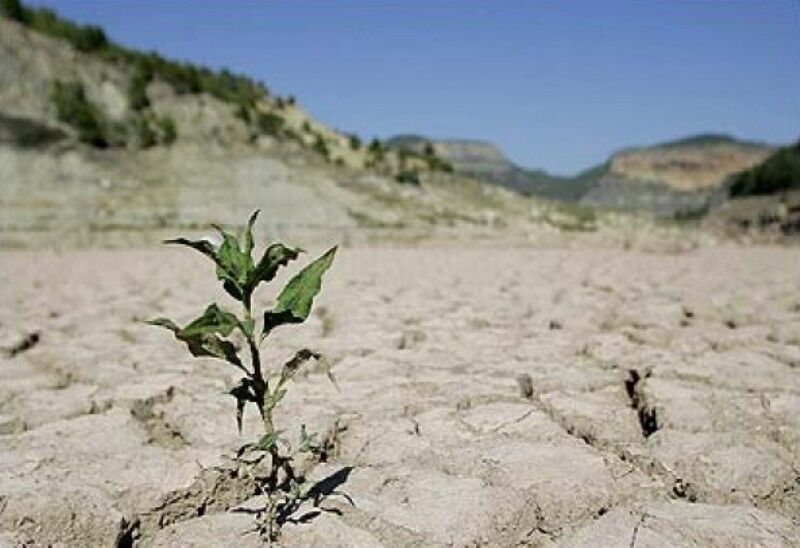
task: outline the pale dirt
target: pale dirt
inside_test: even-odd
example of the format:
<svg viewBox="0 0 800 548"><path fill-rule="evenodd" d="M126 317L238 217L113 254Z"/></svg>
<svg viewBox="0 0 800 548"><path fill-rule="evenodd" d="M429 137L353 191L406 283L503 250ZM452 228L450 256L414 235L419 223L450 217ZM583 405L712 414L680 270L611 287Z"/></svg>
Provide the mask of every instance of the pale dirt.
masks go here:
<svg viewBox="0 0 800 548"><path fill-rule="evenodd" d="M549 249L426 245L420 248L344 248L327 276L317 308L326 310L298 328L280 328L268 342L268 358L279 364L303 345L322 351L333 365L340 392L318 370L300 378L291 389L276 421L294 438L301 422L320 434L336 432L334 456L313 471L313 477L338 479L337 491L320 502L325 511L303 523L285 525L282 543L291 546L494 546L559 544L565 546L800 546L800 251L796 248L703 248L678 254L581 248ZM0 252L0 345L8 350L38 331L41 339L0 362L0 547L28 542L91 546L259 546L252 514L231 509L258 507L246 485L225 470L223 456L258 434L259 420L248 413L242 437L235 431L234 400L224 392L237 378L236 370L211 360L190 358L168 332L141 324L139 320L163 314L183 324L213 300L232 306L216 286L210 265L201 256L178 249L153 251ZM529 374L533 391L524 398L516 378ZM272 293L263 290L261 306Z"/></svg>

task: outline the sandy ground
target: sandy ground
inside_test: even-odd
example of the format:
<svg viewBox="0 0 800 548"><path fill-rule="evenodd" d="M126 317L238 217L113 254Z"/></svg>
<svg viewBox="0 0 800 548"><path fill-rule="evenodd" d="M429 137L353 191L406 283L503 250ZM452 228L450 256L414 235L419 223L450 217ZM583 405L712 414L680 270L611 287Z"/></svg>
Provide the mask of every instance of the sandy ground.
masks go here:
<svg viewBox="0 0 800 548"><path fill-rule="evenodd" d="M293 436L301 423L329 438L331 457L312 471L315 478L332 480L337 492L323 498L319 514L285 526L281 543L294 546L560 545L565 546L800 546L800 250L794 248L709 248L676 255L591 249L553 250L449 247L343 249L327 276L316 315L300 328L281 328L269 342L267 355L278 364L303 345L322 351L333 365L340 391L314 370L293 385L276 421ZM258 435L258 419L249 414L241 438L235 428L233 399L224 392L237 380L236 370L209 359L192 359L165 331L141 324L141 319L163 314L184 323L213 300L232 306L217 287L209 262L189 251L0 252L0 345L8 350L28 338L30 348L0 357L0 546L26 542L108 546L259 546L250 509L258 504L232 471L225 472L224 455ZM519 388L524 374L533 382L527 394Z"/></svg>

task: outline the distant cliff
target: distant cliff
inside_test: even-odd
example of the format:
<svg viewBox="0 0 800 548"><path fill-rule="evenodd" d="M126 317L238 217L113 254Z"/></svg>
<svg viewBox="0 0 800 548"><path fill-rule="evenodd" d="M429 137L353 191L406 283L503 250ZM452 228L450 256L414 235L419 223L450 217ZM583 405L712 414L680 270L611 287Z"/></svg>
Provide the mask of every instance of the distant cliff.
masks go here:
<svg viewBox="0 0 800 548"><path fill-rule="evenodd" d="M493 144L485 141L452 139L431 139L416 135L398 136L386 142L391 147L418 150L428 147L452 165L455 171L529 195L570 202L579 201L586 205L625 210L646 211L665 217L695 215L703 211L731 177L765 160L774 150L772 146L739 140L726 135L704 134L648 147L626 149L612 155L608 161L572 177L559 177L538 169L528 169L515 165Z"/></svg>
<svg viewBox="0 0 800 548"><path fill-rule="evenodd" d="M594 183L581 199L582 204L628 210L646 210L665 217L700 215L715 200L724 199L724 185L735 175L761 162L773 152L774 148L768 145L738 140L728 135L701 135L648 147L628 149L612 155L604 169L597 172L594 177Z"/></svg>
<svg viewBox="0 0 800 548"><path fill-rule="evenodd" d="M387 145L392 148L405 148L419 152L429 147L440 157L447 161L457 172L525 194L565 201L574 201L579 199L591 183L588 179L579 177L568 178L556 176L539 169L528 169L520 167L507 158L498 147L487 141L464 139L431 139L417 135L401 135L388 140Z"/></svg>

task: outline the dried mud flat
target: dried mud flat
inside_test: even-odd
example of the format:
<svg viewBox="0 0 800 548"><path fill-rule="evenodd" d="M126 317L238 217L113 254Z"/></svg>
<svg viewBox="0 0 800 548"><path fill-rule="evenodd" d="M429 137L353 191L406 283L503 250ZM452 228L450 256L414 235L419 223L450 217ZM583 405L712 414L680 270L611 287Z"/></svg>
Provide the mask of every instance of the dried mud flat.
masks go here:
<svg viewBox="0 0 800 548"><path fill-rule="evenodd" d="M281 543L291 546L561 545L566 546L799 546L800 536L800 250L789 248L705 248L678 255L595 249L428 247L415 249L382 247L343 249L326 279L317 314L301 327L277 331L267 354L279 364L302 345L321 350L332 364L340 391L313 369L293 387L277 420L293 435L302 423L328 437L331 458L315 467L311 475L332 488L321 492L318 509L309 508L285 527ZM226 302L202 256L183 251L0 252L0 347L0 546L28 543L103 546L256 546L252 492L223 459L234 447L257 436L257 418L247 415L243 437L236 435L233 399L225 393L237 377L235 370L213 361L192 359L164 331L140 324L141 319L164 314L183 322L199 313L208 301Z"/></svg>

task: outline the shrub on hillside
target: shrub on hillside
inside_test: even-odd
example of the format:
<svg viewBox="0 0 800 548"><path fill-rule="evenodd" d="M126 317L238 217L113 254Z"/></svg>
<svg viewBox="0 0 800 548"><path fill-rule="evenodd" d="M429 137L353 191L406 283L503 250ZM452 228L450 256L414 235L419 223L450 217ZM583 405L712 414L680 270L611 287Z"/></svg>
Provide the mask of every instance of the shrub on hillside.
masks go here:
<svg viewBox="0 0 800 548"><path fill-rule="evenodd" d="M420 186L421 183L419 175L416 171L410 170L402 170L398 174L394 176L396 181L401 184L407 184L415 186Z"/></svg>
<svg viewBox="0 0 800 548"><path fill-rule="evenodd" d="M383 160L385 153L385 147L381 141L376 138L374 138L370 143L368 147L368 152L373 158L375 162L379 162Z"/></svg>
<svg viewBox="0 0 800 548"><path fill-rule="evenodd" d="M250 124L252 120L251 110L246 103L239 103L234 111L234 115L241 120L246 124Z"/></svg>
<svg viewBox="0 0 800 548"><path fill-rule="evenodd" d="M257 121L258 129L263 133L275 136L279 136L284 128L285 122L284 118L277 114L269 112L262 112L258 114Z"/></svg>
<svg viewBox="0 0 800 548"><path fill-rule="evenodd" d="M313 146L313 150L324 157L326 160L330 158L330 152L327 145L326 141L322 137L318 135L315 141Z"/></svg>
<svg viewBox="0 0 800 548"><path fill-rule="evenodd" d="M146 89L153 77L152 68L146 62L137 62L134 67L133 73L131 77L128 89L128 100L130 108L137 111L142 110L150 105L150 101L146 93Z"/></svg>
<svg viewBox="0 0 800 548"><path fill-rule="evenodd" d="M16 21L24 23L26 18L25 10L19 0L0 0L0 12L3 16Z"/></svg>
<svg viewBox="0 0 800 548"><path fill-rule="evenodd" d="M146 116L140 115L132 116L131 123L131 128L133 132L135 143L139 148L149 148L157 144L157 135Z"/></svg>
<svg viewBox="0 0 800 548"><path fill-rule="evenodd" d="M237 103L251 103L269 94L268 89L261 83L246 77L234 74L227 70L216 72L209 69L186 63L180 63L168 60L155 53L144 53L128 49L109 41L102 28L90 25L79 25L58 16L54 11L44 8L29 8L18 0L0 0L0 11L3 16L16 20L43 34L68 41L80 51L101 53L106 59L117 62L133 64L143 64L157 77L169 83L177 93L208 93L223 101Z"/></svg>
<svg viewBox="0 0 800 548"><path fill-rule="evenodd" d="M433 171L439 171L448 173L452 173L454 170L453 165L443 159L439 157L434 155L435 156L427 156L426 158L429 168Z"/></svg>
<svg viewBox="0 0 800 548"><path fill-rule="evenodd" d="M790 190L800 190L800 140L792 146L781 148L768 158L764 162L745 171L736 177L730 188L731 197L742 197L752 195L761 195Z"/></svg>
<svg viewBox="0 0 800 548"><path fill-rule="evenodd" d="M47 35L67 40L77 49L84 52L90 52L102 50L109 46L109 42L103 30L97 26L89 25L79 25L63 19L50 9L32 9L21 6L23 18L20 20L35 30Z"/></svg>
<svg viewBox="0 0 800 548"><path fill-rule="evenodd" d="M174 120L168 116L164 116L157 120L161 133L161 140L164 144L169 145L173 144L177 138L177 129Z"/></svg>
<svg viewBox="0 0 800 548"><path fill-rule="evenodd" d="M77 82L64 83L57 80L54 84L51 99L56 111L57 118L68 125L75 129L81 141L103 149L108 146L108 140L105 134L104 121L100 112L88 101L82 84Z"/></svg>

